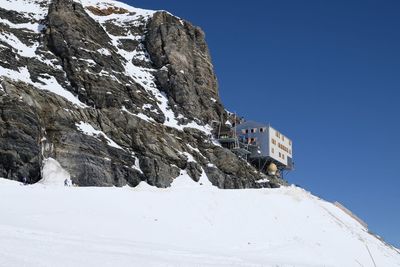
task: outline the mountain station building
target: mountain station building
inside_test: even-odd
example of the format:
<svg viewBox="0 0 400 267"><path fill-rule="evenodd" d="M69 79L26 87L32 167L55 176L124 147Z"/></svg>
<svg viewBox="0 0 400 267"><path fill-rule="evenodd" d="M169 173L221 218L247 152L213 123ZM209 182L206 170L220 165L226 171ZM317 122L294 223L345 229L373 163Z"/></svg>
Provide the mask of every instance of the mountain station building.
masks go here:
<svg viewBox="0 0 400 267"><path fill-rule="evenodd" d="M276 164L280 170L294 170L292 145L292 141L277 130L268 125L252 121L246 121L236 125L236 134L240 142L256 149L249 149L250 154L248 156L249 161L257 161L262 162L262 165L267 166L271 163Z"/></svg>

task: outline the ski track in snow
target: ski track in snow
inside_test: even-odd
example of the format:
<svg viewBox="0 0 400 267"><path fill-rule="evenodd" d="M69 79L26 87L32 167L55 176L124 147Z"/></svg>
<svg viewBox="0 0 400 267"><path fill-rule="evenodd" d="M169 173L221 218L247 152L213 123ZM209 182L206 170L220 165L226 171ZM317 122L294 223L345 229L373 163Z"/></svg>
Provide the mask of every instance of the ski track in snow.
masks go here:
<svg viewBox="0 0 400 267"><path fill-rule="evenodd" d="M339 267L354 266L373 266L369 250L377 266L392 267L400 266L400 254L369 234L363 226L332 204L319 199L304 190L293 187L276 189L246 190L220 190L208 184L195 183L183 171L170 188L161 190L142 183L137 188L81 188L54 186L57 179L62 180L66 175L57 175L50 182L27 186L22 186L16 182L0 179L0 194L4 200L0 202L0 266L192 266L294 266L298 267L335 266ZM50 169L56 171L58 165L51 161Z"/></svg>

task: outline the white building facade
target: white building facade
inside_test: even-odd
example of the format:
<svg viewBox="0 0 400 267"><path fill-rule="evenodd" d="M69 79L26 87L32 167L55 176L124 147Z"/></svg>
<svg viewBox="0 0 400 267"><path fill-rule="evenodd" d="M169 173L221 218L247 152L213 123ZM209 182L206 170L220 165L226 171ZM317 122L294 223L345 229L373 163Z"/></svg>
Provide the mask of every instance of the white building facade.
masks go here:
<svg viewBox="0 0 400 267"><path fill-rule="evenodd" d="M246 121L236 126L236 132L240 142L251 145L254 149L251 150L251 155L248 157L255 159L263 159L275 163L282 169L292 170L294 168L293 159L293 147L292 140L269 125L267 125L251 121Z"/></svg>

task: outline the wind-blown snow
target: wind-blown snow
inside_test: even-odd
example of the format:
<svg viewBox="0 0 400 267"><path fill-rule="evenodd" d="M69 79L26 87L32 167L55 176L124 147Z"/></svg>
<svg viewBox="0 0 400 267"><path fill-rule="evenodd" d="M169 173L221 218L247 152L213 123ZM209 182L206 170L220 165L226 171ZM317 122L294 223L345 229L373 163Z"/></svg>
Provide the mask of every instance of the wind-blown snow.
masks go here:
<svg viewBox="0 0 400 267"><path fill-rule="evenodd" d="M400 266L400 254L371 235L359 223L332 204L321 200L302 190L294 187L277 189L247 190L221 190L194 182L183 173L170 189L158 189L143 183L135 188L89 188L22 186L18 183L0 179L0 194L3 200L0 204L0 266L174 266L287 266L306 267L329 266L345 267L360 266L373 266L372 258L378 266L391 267Z"/></svg>

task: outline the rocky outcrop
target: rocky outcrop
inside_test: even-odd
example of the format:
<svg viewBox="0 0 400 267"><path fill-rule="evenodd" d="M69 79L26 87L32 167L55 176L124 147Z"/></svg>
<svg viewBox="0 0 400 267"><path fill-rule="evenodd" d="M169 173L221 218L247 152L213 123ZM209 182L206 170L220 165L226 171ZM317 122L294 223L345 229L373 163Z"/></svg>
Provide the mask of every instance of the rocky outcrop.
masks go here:
<svg viewBox="0 0 400 267"><path fill-rule="evenodd" d="M16 180L28 177L31 184L40 180L43 160L50 157L56 159L70 174L73 183L80 186L135 186L142 181L158 187L168 187L179 176L187 173L196 183L205 175L216 187L227 188L271 187L277 184L268 182L260 183L256 182L266 177L230 151L219 146L213 139L208 124L228 117L219 99L217 83L203 32L198 28L165 12L155 12L118 6L118 1L103 1L95 6L85 5L69 0L38 1L37 14L0 9L0 17L6 22L0 24L0 177Z"/></svg>
<svg viewBox="0 0 400 267"><path fill-rule="evenodd" d="M23 94L17 98L3 97L4 91L0 93L0 177L4 177L13 180L19 180L25 177L29 179L28 182L33 183L39 181L40 177L41 148L39 144L41 134L40 129L40 121L35 110L32 110L28 102L35 101L27 95ZM12 88L16 91L16 86Z"/></svg>
<svg viewBox="0 0 400 267"><path fill-rule="evenodd" d="M162 89L165 90L173 107L179 112L185 114L189 119L200 118L208 122L215 120L219 120L225 111L220 102L218 92L218 86L211 59L205 39L205 34L201 29L166 12L156 12L148 24L148 32L146 35L145 44L148 52L155 66L159 70L156 75L157 81Z"/></svg>

